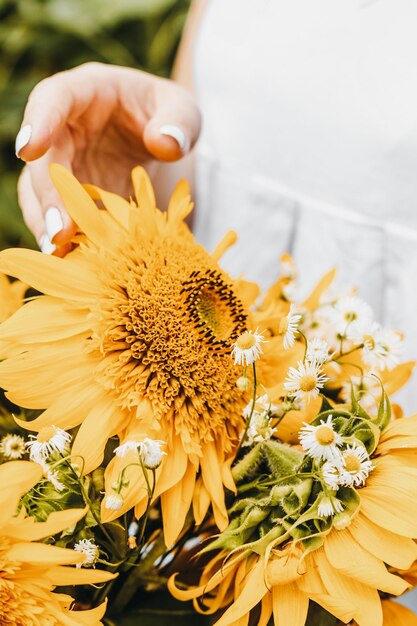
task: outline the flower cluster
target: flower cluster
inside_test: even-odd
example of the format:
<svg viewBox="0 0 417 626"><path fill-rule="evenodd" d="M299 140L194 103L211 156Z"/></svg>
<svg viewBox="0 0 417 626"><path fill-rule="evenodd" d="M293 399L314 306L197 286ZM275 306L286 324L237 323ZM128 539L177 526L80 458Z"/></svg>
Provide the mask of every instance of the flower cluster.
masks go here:
<svg viewBox="0 0 417 626"><path fill-rule="evenodd" d="M0 384L7 396L7 409L0 409L0 614L10 616L9 624L52 625L99 624L108 598L109 619L122 620L122 610L165 586L167 573L180 569L188 586L171 577L167 587L178 600L193 600L198 611L218 615L218 626L246 626L252 618L259 624L302 626L317 623L353 622L358 626L394 626L396 617L406 623L411 616L388 598L400 595L417 582L411 568L417 559L417 522L413 506L417 498L417 417L404 418L400 407L388 398L406 383L415 364L400 362L402 335L377 323L369 306L353 293L333 294L334 270L324 276L305 300L295 300L297 271L289 254L282 257L282 274L260 299L258 285L230 277L219 265L220 257L236 238L230 231L210 255L195 240L185 221L192 207L187 183L179 182L166 212L158 210L150 180L141 167L131 173L135 200L128 201L92 185L82 185L61 166L52 166L51 177L79 231L73 238L71 251L64 259L22 249L0 251L0 270L18 279L14 283L0 273L0 291L5 295L0 317ZM54 587L101 582L104 586L77 592L75 608L70 597L52 592ZM195 551L203 552L201 581L197 585ZM23 304L27 284L41 293ZM10 402L20 407L12 419Z"/></svg>

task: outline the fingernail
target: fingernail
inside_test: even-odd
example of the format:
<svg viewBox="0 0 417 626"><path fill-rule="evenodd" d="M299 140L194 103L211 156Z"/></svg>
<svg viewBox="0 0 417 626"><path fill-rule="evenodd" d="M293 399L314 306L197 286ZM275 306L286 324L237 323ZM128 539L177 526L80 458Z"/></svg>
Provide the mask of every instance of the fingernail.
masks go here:
<svg viewBox="0 0 417 626"><path fill-rule="evenodd" d="M160 134L164 135L169 136L176 140L181 150L184 152L188 150L188 143L185 134L183 130L177 126L173 125L165 125L160 128Z"/></svg>
<svg viewBox="0 0 417 626"><path fill-rule="evenodd" d="M45 254L51 254L56 250L56 246L52 243L51 242L47 234L44 234L41 238L39 244L40 250Z"/></svg>
<svg viewBox="0 0 417 626"><path fill-rule="evenodd" d="M55 236L62 230L64 226L62 217L60 211L55 207L50 207L45 214L45 230L50 242L52 242Z"/></svg>
<svg viewBox="0 0 417 626"><path fill-rule="evenodd" d="M16 137L15 144L15 152L17 157L19 157L21 151L29 142L31 138L32 133L32 129L31 125L26 125L21 128Z"/></svg>

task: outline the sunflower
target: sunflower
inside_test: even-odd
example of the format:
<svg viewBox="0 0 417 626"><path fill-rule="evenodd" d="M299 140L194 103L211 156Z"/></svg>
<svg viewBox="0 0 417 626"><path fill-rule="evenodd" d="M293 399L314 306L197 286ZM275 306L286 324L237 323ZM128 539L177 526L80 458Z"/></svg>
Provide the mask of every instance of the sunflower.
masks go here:
<svg viewBox="0 0 417 626"><path fill-rule="evenodd" d="M85 556L79 552L36 542L40 539L58 533L75 524L85 515L86 510L72 509L51 514L46 522L37 523L31 518L25 516L22 510L16 518L16 510L20 497L38 482L42 474L40 466L34 463L23 461L11 461L0 466L0 607L1 625L6 626L75 626L82 624L90 626L98 626L106 608L105 603L94 609L76 613L70 609L74 599L69 596L52 592L56 586L86 584L104 582L114 578L113 574L101 571L82 570L65 566L82 563Z"/></svg>
<svg viewBox="0 0 417 626"><path fill-rule="evenodd" d="M22 306L24 295L27 289L27 285L17 281L11 283L5 275L0 273L0 322L6 320L13 313Z"/></svg>
<svg viewBox="0 0 417 626"><path fill-rule="evenodd" d="M200 473L194 503L196 519L203 518L211 502L217 524L223 529L228 520L224 500L224 487L234 489L230 468L242 426L241 410L246 401L235 385L239 372L231 358L232 345L249 326L248 308L257 296L257 287L241 280L232 280L216 262L226 248L234 242L235 235L230 232L210 255L198 245L184 221L192 208L187 184L182 180L175 189L166 214L157 209L151 183L141 167L131 173L138 205L92 186L82 187L68 171L55 164L50 173L68 211L82 232L76 238L77 249L62 259L27 250L8 250L0 253L0 269L25 281L45 294L29 302L0 328L0 342L7 345L0 353L0 382L10 399L21 406L45 410L38 419L22 426L36 431L51 425L67 430L80 425L71 453L84 459L84 472L90 472L101 463L107 440L117 434L122 444L147 438L166 442L166 455L157 471L156 497L161 496L166 542L170 546L180 531L194 495L198 471ZM137 518L143 512L148 498L143 473L127 459L114 458L106 470L107 493L126 467L126 486L117 510L103 506L102 519L107 522L135 506Z"/></svg>
<svg viewBox="0 0 417 626"><path fill-rule="evenodd" d="M385 409L381 408L378 423L354 415L337 414L331 428L338 428L348 445L344 454L350 457L348 463L341 453L339 468L342 479L338 486L323 487L323 473L317 482L311 477L320 470L316 461L303 455L295 462L296 449L277 443L260 444L250 452L253 464L242 459L236 467L235 474L239 491L239 478L251 476L251 491L246 488L231 509L231 524L204 550L222 548L204 569L200 585L194 589L178 586L173 576L168 584L174 596L183 600L193 599L198 611L210 613L227 608L215 626L247 625L251 611L256 607L260 615L258 624L265 626L273 615L275 625L305 626L310 599L344 623L354 620L358 626L378 626L393 623L394 612L401 614L402 609L390 604L382 606L379 591L398 597L412 586L399 574L399 570L407 570L417 558L417 522L415 511L417 496L417 416L395 420L385 426L391 412L385 399ZM347 487L343 477L355 468L360 473L364 455L369 453L373 470L361 474L362 479ZM268 459L275 455L277 461L268 463L275 475L266 482L260 455ZM319 416L313 423L319 429L322 422ZM354 454L356 446L361 446L362 455Z"/></svg>

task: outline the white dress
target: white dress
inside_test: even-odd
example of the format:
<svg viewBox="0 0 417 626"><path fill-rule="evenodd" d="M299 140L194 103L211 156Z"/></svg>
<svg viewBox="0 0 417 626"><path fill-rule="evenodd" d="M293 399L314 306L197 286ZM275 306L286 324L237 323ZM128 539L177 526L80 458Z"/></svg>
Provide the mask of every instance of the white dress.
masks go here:
<svg viewBox="0 0 417 626"><path fill-rule="evenodd" d="M202 136L197 148L197 206L195 230L198 239L211 249L230 227L238 231L240 242L225 255L223 266L234 275L242 273L266 286L276 278L280 253L290 251L300 269L300 293L305 294L327 269L337 266L340 286L358 286L359 294L371 304L378 320L386 326L402 330L406 336L406 358L417 357L417 0L210 0L195 45L194 77L196 92L203 115ZM408 413L417 412L417 377L400 398Z"/></svg>

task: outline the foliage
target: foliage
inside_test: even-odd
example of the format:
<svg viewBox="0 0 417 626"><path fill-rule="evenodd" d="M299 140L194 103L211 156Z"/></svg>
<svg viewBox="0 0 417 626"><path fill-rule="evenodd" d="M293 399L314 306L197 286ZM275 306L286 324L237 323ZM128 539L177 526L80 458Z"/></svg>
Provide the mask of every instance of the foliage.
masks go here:
<svg viewBox="0 0 417 626"><path fill-rule="evenodd" d="M161 75L169 74L189 4L188 0L0 0L0 245L0 249L13 245L36 246L24 225L17 205L16 188L17 179L21 164L14 156L13 143L20 125L25 104L32 87L45 77L88 61L97 61L140 68Z"/></svg>

